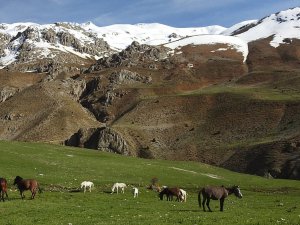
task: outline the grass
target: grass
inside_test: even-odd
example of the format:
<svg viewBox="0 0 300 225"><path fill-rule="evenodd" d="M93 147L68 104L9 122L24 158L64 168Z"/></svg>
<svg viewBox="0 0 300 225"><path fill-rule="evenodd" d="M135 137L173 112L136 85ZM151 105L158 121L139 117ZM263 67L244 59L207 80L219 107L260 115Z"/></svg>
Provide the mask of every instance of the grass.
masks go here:
<svg viewBox="0 0 300 225"><path fill-rule="evenodd" d="M9 193L10 201L0 202L0 224L6 225L11 224L110 224L195 224L199 225L224 224L247 224L256 225L291 224L296 225L300 224L300 182L291 180L270 180L255 176L236 173L204 164L193 162L180 162L157 160L148 160L128 157L96 151L51 145L0 141L0 175L8 179L10 189ZM225 202L225 212L219 212L219 203L211 200L212 213L205 213L199 208L197 200L197 193L200 187L208 184L217 185L227 185L240 184L244 196L242 200L230 195ZM156 193L145 188L153 177L158 177L161 185L178 186L188 191L188 199L187 203L160 201ZM34 178L38 180L45 192L37 195L35 200L29 200L30 193L26 192L26 200L21 200L19 194L12 185L13 179L17 174L25 178ZM110 195L110 188L114 182L124 182L139 187L140 196L134 199L128 187L124 194ZM80 183L84 180L94 181L95 189L90 193L84 193L79 190ZM211 178L210 175L218 175L220 179Z"/></svg>

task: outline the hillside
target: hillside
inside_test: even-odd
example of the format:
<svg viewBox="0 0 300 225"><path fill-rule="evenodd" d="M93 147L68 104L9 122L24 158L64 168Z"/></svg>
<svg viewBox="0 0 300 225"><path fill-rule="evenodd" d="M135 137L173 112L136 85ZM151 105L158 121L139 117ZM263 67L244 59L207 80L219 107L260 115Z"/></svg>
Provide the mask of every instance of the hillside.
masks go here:
<svg viewBox="0 0 300 225"><path fill-rule="evenodd" d="M3 214L0 219L0 224L70 224L151 224L199 224L208 225L218 221L225 225L246 224L258 224L271 225L279 223L295 225L300 223L298 205L300 193L299 181L270 179L236 173L201 163L142 159L83 149L53 145L0 141L0 166L1 176L8 178L9 190L9 201L1 202L1 210ZM197 195L200 188L206 185L222 185L229 186L235 184L240 185L243 196L242 200L230 195L225 201L225 212L219 212L219 202L211 201L211 207L214 213L206 213L198 206ZM157 192L146 189L153 177L157 177L160 185L177 186L186 190L188 194L187 203L162 201L158 199ZM33 178L38 180L43 190L41 194L37 194L35 200L28 200L31 193L25 192L25 200L21 200L19 194L12 185L15 175L25 178ZM125 194L110 194L113 182L125 182L129 187L125 189ZM80 189L80 184L84 179L94 182L95 186L91 193L83 193ZM131 192L131 185L139 188L140 194L138 198L134 199Z"/></svg>
<svg viewBox="0 0 300 225"><path fill-rule="evenodd" d="M300 8L294 8L271 15L259 20L241 22L228 29L218 26L191 28L174 28L159 24L115 25L107 27L98 27L93 24L56 23L43 25L29 23L5 24L0 25L0 66L0 139L55 143L88 148L151 159L164 159L203 162L240 172L262 175L269 175L278 178L300 179L300 79L299 75L300 43L298 33Z"/></svg>

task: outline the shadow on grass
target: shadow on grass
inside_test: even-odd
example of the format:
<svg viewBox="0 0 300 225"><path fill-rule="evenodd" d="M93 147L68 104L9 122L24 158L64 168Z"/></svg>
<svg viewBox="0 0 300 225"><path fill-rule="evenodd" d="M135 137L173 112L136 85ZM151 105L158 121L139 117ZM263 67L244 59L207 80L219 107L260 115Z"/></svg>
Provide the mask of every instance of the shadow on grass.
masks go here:
<svg viewBox="0 0 300 225"><path fill-rule="evenodd" d="M177 212L195 212L200 213L198 212L203 212L203 210L189 209L175 209L170 211Z"/></svg>
<svg viewBox="0 0 300 225"><path fill-rule="evenodd" d="M82 192L82 190L80 189L71 189L67 192L74 193Z"/></svg>

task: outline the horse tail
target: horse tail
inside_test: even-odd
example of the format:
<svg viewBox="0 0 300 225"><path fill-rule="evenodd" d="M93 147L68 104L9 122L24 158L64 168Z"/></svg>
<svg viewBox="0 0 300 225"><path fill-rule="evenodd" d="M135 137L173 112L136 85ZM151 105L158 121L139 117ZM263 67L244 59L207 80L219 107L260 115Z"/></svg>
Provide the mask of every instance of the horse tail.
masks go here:
<svg viewBox="0 0 300 225"><path fill-rule="evenodd" d="M200 209L201 207L201 189L198 194L198 202Z"/></svg>

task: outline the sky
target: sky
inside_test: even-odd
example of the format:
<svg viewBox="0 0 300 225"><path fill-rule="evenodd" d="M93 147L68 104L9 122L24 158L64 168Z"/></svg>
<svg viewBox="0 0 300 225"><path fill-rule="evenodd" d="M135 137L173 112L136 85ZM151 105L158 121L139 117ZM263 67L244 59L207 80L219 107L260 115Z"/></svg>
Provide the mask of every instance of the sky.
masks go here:
<svg viewBox="0 0 300 225"><path fill-rule="evenodd" d="M105 26L115 24L159 23L175 27L199 27L213 25L220 25L225 27L229 27L242 21L256 19L260 19L273 13L293 7L300 6L300 0L0 0L0 23L31 22L41 24L45 24L59 22L69 22L84 23L90 21L99 26Z"/></svg>

